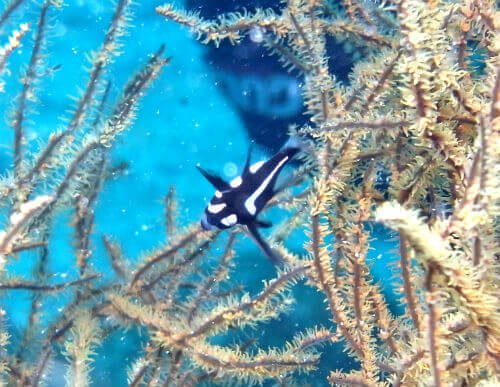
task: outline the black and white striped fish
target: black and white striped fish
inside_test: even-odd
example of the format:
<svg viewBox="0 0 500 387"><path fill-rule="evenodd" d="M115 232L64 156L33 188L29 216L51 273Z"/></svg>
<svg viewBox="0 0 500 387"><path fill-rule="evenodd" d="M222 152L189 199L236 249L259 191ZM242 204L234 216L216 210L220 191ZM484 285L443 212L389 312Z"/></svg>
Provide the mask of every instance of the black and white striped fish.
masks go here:
<svg viewBox="0 0 500 387"><path fill-rule="evenodd" d="M263 239L258 231L258 227L270 227L271 223L258 219L257 217L266 204L276 193L275 185L279 174L283 168L293 157L298 152L302 149L301 144L293 137L285 145L281 150L268 160L251 164L251 150L249 150L247 158L242 174L228 183L218 176L201 168L197 167L203 175L216 189L215 195L210 201L203 214L201 224L204 229L208 230L213 228L226 229L239 224L246 227L250 236L271 261L277 263L282 260L269 246Z"/></svg>

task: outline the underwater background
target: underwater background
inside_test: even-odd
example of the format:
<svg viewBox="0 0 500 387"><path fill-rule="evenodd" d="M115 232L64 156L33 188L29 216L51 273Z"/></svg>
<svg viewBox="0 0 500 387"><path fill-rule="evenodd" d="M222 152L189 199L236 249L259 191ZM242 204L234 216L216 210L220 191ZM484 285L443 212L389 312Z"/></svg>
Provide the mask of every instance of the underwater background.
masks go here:
<svg viewBox="0 0 500 387"><path fill-rule="evenodd" d="M224 178L231 179L239 174L250 144L254 144L253 161L268 158L284 144L288 125L305 123L309 117L304 115L300 78L283 70L275 58L264 55L258 36L248 37L237 47L224 42L220 48L199 44L186 28L157 16L154 10L160 1L138 1L133 7L133 14L127 34L122 40L125 48L112 67L110 94L116 96L129 75L142 65L147 54L153 52L163 43L166 47L166 55L172 57L171 62L143 99L134 124L119 140L120 144L112 151L111 166L114 176L104 184L95 213L95 228L92 241L94 256L91 265L101 272L110 272L100 237L105 234L120 240L126 257L138 257L144 251L164 240L164 198L173 185L181 204L180 223L187 224L199 218L214 191L195 169L197 165L218 171ZM44 139L62 125L60 120L74 104L69 96L76 96L88 75L84 66L88 53L99 46L113 12L113 2L102 0L68 0L51 21L46 60L50 66L60 66L54 73L42 79L36 111L36 125L28 126L26 136L30 139ZM125 386L127 366L137 357L146 339L135 330L115 332L107 338L97 353L92 372L93 386ZM298 308L258 330L246 329L247 338L258 337L263 345L281 345L295 333L317 321L329 325L322 298L314 289L299 285L296 295ZM241 237L236 246L237 255L232 282L243 285L253 294L261 288L262 281L273 277L276 269L249 240ZM56 279L70 279L74 274L69 269L73 263L71 247L70 212L58 217L51 240L53 257L50 269ZM390 300L389 284L392 280L387 264L396 245L388 232L371 224L373 240L369 256L373 261L375 279L380 282ZM30 300L28 292L6 292L2 301L8 316L6 325L12 337L10 345L15 346L22 328L26 326ZM176 3L187 8L199 10L202 16L211 17L223 12L258 6L279 8L278 1L215 1L190 0ZM347 75L358 57L355 48L332 42L328 45L331 69L341 82L348 82ZM305 375L302 380L312 385L326 385L325 377L330 369L349 369L353 364L338 345L322 357L320 366L327 364L324 373L320 372L315 380ZM30 51L27 44L13 55L9 68L13 75L7 79L6 89L11 96L20 89L19 78ZM4 145L0 157L0 170L7 171L12 163L12 131L5 122L0 130L0 143ZM34 254L26 253L8 266L15 273L29 273L33 268ZM64 385L64 362L62 358L51 367L48 386ZM303 252L304 232L299 229L286 244L294 252ZM34 11L12 16L11 24L37 19L38 7L32 7ZM276 224L287 216L285 211L273 209L264 214L266 219ZM64 295L55 295L48 300L55 315L64 303ZM13 111L13 101L4 96L0 100L0 110Z"/></svg>

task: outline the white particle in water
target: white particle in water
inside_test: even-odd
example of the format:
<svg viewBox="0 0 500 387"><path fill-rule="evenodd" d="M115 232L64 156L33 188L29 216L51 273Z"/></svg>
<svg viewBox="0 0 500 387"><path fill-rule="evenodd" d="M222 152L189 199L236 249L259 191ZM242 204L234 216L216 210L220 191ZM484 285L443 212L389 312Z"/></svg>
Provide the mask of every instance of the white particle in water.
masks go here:
<svg viewBox="0 0 500 387"><path fill-rule="evenodd" d="M236 175L238 170L237 165L233 162L228 162L224 165L223 170L223 172L225 176L232 177Z"/></svg>
<svg viewBox="0 0 500 387"><path fill-rule="evenodd" d="M264 39L264 33L265 31L259 26L255 26L253 27L252 27L249 33L249 37L252 42L257 43L261 43Z"/></svg>

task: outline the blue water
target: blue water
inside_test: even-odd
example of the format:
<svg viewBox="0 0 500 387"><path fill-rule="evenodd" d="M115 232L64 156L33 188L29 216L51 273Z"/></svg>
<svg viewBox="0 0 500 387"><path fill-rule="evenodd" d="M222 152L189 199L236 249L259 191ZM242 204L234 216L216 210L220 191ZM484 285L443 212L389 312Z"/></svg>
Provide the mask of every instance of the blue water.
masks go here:
<svg viewBox="0 0 500 387"><path fill-rule="evenodd" d="M198 219L213 192L213 188L197 173L196 165L217 170L226 178L234 177L243 163L250 143L255 143L254 160L266 157L285 140L284 132L285 124L307 119L301 116L299 84L294 76L277 72L273 64L265 63L262 69L254 56L244 57L249 52L223 50L230 55L215 64L209 59L218 53L212 48L199 44L187 30L155 14L154 9L162 1L143 1L133 6L134 13L127 36L121 39L124 45L122 53L110 68L109 77L112 81L112 101L116 98L124 82L163 42L172 60L143 99L136 119L130 130L121 137L112 153L111 166L127 165L123 173L107 182L99 196L93 242L94 259L92 263L98 271L111 272L100 241L101 235L109 235L121 243L125 256L134 261L143 253L165 241L163 198L172 184L176 186L181 210L178 221L184 225ZM30 116L34 124L28 125L26 136L34 142L46 139L51 132L64 127L60 117L70 117L68 110L75 106L69 96L78 96L88 77L88 52L98 49L113 11L113 1L72 0L60 10L51 10L51 29L49 43L45 49L48 66L63 65L56 73L42 80L37 91L39 102ZM297 304L293 312L257 331L244 331L243 336L260 338L265 345L281 345L301 329L317 324L329 324L322 298L315 290L304 286L297 286ZM94 385L123 385L126 380L126 368L139 356L146 337L133 330L129 332L119 332L107 338L99 350L93 373ZM275 269L251 242L241 238L236 247L238 256L233 281L242 284L252 293L258 292L264 279L272 279ZM57 219L52 240L50 269L56 280L75 278L76 273L71 242L70 213L64 213ZM6 323L12 335L13 344L24 326L30 301L28 292L8 293L3 299L8 315ZM390 237L379 230L379 238L370 254L374 261L374 273L377 278L385 278L383 286L389 292L388 270L382 257L389 257L394 246L393 242L384 242ZM31 41L30 37L11 59L9 65L12 76L3 78L7 81L7 95L14 96L20 89L18 78L30 53ZM335 346L324 356L319 374L307 381L319 386L330 370L351 366L340 346ZM7 171L12 164L12 130L2 121L0 139L4 151L0 153L0 169ZM1 34L3 41L10 28L21 22L36 20L39 8L35 2L28 2L28 7L16 12ZM22 259L9 265L9 270L26 275L32 270L35 255L23 254ZM50 384L55 386L64 384L64 359L59 358L52 368ZM277 100L262 87L270 78L277 87L276 95L286 91L284 100ZM55 316L67 299L59 295L47 300ZM13 111L12 98L0 98L0 110L6 112ZM290 247L300 254L303 235L300 231L296 240L290 242ZM262 115L267 128L260 128L255 116ZM272 212L276 222L286 215L282 212ZM255 100L256 113L249 107ZM234 64L232 55L238 58L238 65Z"/></svg>

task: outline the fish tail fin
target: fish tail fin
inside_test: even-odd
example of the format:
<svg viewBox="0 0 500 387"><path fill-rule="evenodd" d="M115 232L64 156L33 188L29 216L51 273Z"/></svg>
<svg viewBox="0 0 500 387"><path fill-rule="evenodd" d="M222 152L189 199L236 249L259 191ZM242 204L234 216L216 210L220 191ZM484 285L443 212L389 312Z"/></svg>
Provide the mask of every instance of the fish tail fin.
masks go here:
<svg viewBox="0 0 500 387"><path fill-rule="evenodd" d="M278 265L284 262L282 257L277 254L267 243L261 236L257 229L257 227L255 224L246 225L250 236L261 250L274 265Z"/></svg>
<svg viewBox="0 0 500 387"><path fill-rule="evenodd" d="M283 146L282 149L296 150L296 152L300 151L303 152L310 153L310 145L302 138L297 135L291 135L287 141Z"/></svg>

